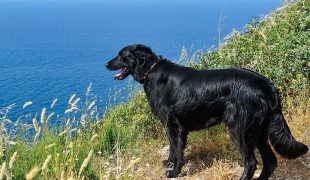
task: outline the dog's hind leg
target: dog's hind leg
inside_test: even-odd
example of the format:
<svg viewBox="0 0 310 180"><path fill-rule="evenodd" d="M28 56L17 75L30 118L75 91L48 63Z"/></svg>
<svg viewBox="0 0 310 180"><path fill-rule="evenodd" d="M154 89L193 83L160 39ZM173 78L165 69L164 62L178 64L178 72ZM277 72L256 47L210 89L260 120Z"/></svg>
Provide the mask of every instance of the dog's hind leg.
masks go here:
<svg viewBox="0 0 310 180"><path fill-rule="evenodd" d="M244 162L245 168L244 166L244 171L240 179L243 180L250 180L253 176L256 169L257 163L257 161L254 154L254 149L252 148L246 147L248 148L243 149L242 155L243 153Z"/></svg>
<svg viewBox="0 0 310 180"><path fill-rule="evenodd" d="M250 138L246 138L244 134L240 134L240 132L232 132L230 128L230 135L235 144L241 153L242 156L244 161L244 170L240 180L250 180L253 176L257 166L257 161L255 157L254 151L254 147L252 145L251 140Z"/></svg>
<svg viewBox="0 0 310 180"><path fill-rule="evenodd" d="M257 145L257 147L261 155L263 163L263 169L258 179L261 180L268 180L269 176L270 177L274 170L277 165L277 161L276 157L273 152L270 146L267 141L267 138L263 138L265 139L260 139Z"/></svg>

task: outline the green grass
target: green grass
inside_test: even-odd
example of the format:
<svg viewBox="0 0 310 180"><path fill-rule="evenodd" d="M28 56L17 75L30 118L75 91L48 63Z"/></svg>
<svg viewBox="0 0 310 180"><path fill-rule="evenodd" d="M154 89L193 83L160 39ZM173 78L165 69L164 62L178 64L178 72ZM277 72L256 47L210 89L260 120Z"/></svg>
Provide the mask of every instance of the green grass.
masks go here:
<svg viewBox="0 0 310 180"><path fill-rule="evenodd" d="M33 135L26 129L14 139L7 133L2 133L0 164L6 163L2 175L16 179L24 179L26 174L35 166L41 168L48 155L52 156L47 170L38 172L35 176L36 179L60 179L62 175L66 178L77 178L80 169L89 152L93 150L94 154L80 176L89 179L98 179L102 177L116 178L121 177L127 179L137 175L131 167L125 170L128 165L139 157L152 156L155 150L167 143L161 124L150 112L144 92L137 90L135 94L130 96L128 102L108 109L103 118L98 121L93 114L95 108L79 110L73 110L64 120L61 127L52 127L39 123L39 127L49 127L42 131L38 140L33 141ZM248 24L242 33L235 31L231 33L217 49L213 49L206 53L199 53L199 63L190 62L191 66L200 69L204 68L211 69L235 67L247 68L258 72L271 79L279 89L286 109L297 107L300 111L306 111L309 106L309 98L310 48L310 12L309 0L299 0L272 13L267 18L254 20ZM213 147L207 147L210 152L220 147L228 150L219 152L225 155L233 154L226 137L224 125L205 131L191 134L189 138L190 143L195 142L203 149L206 137L209 144L213 142ZM11 169L7 166L14 151L18 153ZM86 125L71 131L74 123L83 121ZM73 119L76 113L85 114L85 120ZM11 140L17 141L15 145L8 145ZM81 102L87 107L91 102ZM70 124L65 126L69 116ZM67 132L60 135L65 129ZM159 161L154 158L154 162ZM51 107L48 112L52 111Z"/></svg>

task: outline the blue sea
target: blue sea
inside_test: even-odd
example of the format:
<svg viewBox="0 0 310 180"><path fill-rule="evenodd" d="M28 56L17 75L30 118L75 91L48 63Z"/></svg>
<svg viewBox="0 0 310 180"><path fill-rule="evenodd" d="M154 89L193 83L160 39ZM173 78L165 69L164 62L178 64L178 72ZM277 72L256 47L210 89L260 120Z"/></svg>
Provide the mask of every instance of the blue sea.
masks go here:
<svg viewBox="0 0 310 180"><path fill-rule="evenodd" d="M198 49L206 51L213 46L218 46L218 41L234 29L241 30L253 17L264 15L281 6L281 0L204 0L184 0L178 1L174 0L130 1L121 0L111 1L56 0L40 1L14 0L10 1L0 0L0 109L12 104L16 104L9 114L9 118L14 120L22 114L40 112L43 107L49 107L54 99L59 99L54 110L58 114L63 115L71 95L76 93L78 97L84 98L87 87L92 83L93 95L97 100L97 104L103 111L108 102L109 96L113 96L116 89L122 89L122 95L128 94L128 79L122 82L113 80L114 72L110 72L103 66L107 61L116 55L121 48L127 45L138 43L150 46L154 52L174 61L178 60L183 46L191 53ZM28 101L32 101L34 103L26 109L22 109L23 104Z"/></svg>

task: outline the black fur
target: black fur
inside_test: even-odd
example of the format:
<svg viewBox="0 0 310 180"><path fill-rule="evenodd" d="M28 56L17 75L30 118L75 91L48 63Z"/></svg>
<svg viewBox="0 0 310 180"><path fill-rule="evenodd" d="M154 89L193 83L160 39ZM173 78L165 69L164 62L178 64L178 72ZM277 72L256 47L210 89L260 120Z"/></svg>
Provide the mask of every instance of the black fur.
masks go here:
<svg viewBox="0 0 310 180"><path fill-rule="evenodd" d="M254 153L254 149L258 148L263 160L263 171L258 179L268 179L277 165L277 160L268 142L268 138L278 153L282 156L288 158L295 158L307 152L309 147L301 143L297 142L291 134L289 129L282 115L280 99L275 87L264 77L250 70L242 69L200 70L182 66L173 63L154 54L149 47L141 45L132 45L126 47L120 51L119 55L106 65L109 70L117 70L123 68L128 69L128 74L124 74L120 79L125 79L130 73L134 79L143 84L151 110L160 120L165 127L170 144L170 151L169 158L163 162L165 166L172 164L174 169L166 172L166 177L177 177L184 163L183 152L186 145L187 136L190 131L203 129L223 122L228 128L230 136L232 140L240 151L244 161L244 171L240 179L252 179L257 163ZM156 61L159 61L144 80L143 77L147 71Z"/></svg>

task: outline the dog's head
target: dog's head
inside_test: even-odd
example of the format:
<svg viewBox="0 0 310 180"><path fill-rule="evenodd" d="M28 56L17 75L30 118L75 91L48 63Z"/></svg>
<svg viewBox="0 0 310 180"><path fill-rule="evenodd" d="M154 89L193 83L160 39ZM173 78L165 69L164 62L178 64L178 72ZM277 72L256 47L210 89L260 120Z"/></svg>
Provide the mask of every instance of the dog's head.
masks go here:
<svg viewBox="0 0 310 180"><path fill-rule="evenodd" d="M114 76L114 80L122 80L129 76L130 75L132 75L135 80L143 84L145 75L150 67L154 62L158 60L158 57L154 54L150 48L143 45L137 44L135 45L131 45L124 48L120 51L116 57L109 61L106 65L107 69L111 71L121 70L119 73Z"/></svg>

